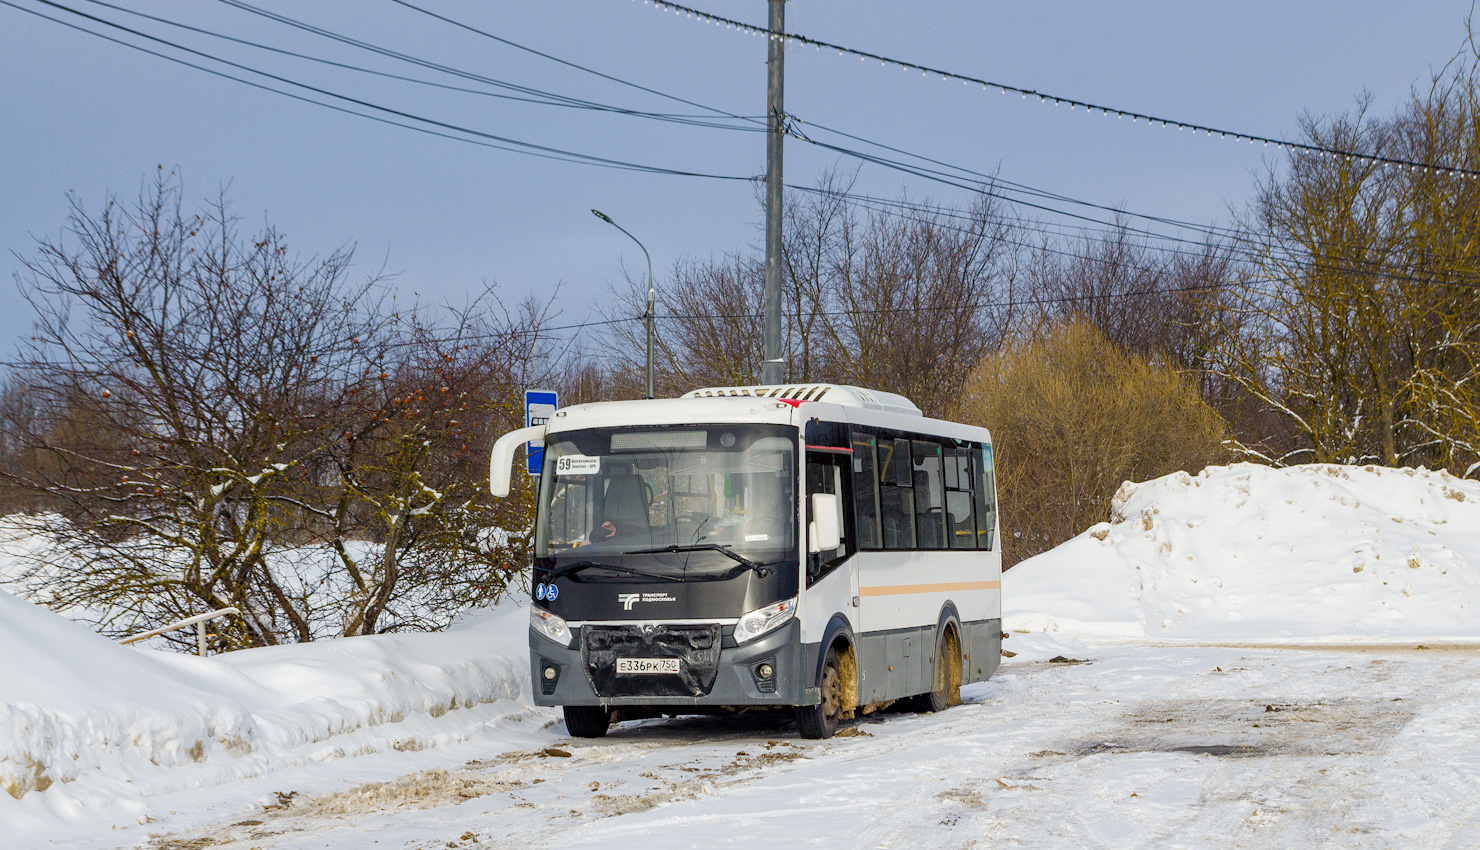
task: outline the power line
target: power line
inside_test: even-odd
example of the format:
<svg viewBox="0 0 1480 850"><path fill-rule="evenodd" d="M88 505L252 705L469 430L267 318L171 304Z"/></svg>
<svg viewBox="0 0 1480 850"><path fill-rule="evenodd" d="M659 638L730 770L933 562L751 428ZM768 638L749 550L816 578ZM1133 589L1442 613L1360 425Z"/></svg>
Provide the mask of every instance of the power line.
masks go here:
<svg viewBox="0 0 1480 850"><path fill-rule="evenodd" d="M1480 171L1361 153L1187 122L1099 104L988 80L893 58L792 33L773 33L767 29L664 0L642 0L647 4L706 22L774 39L838 51L839 55L852 55L864 60L875 60L884 65L919 71L925 76L935 75L946 81L958 80L967 85L976 84L987 90L997 90L1007 94L1019 94L1024 99L1032 97L1043 103L1069 106L1071 110L1082 107L1089 115L1098 109L1103 115L1121 118L1130 117L1134 122L1145 121L1152 127L1156 124L1213 136L1314 154L1322 156L1367 161L1435 174L1450 174L1472 179L1480 176Z"/></svg>
<svg viewBox="0 0 1480 850"><path fill-rule="evenodd" d="M712 107L620 78L530 47L402 0L390 0L398 5L464 30L545 59L640 91L730 118L759 124L764 129L765 119L743 116ZM219 0L225 3L242 8L254 8L239 0Z"/></svg>
<svg viewBox="0 0 1480 850"><path fill-rule="evenodd" d="M337 111L439 136L477 143L503 150L557 160L617 169L676 176L687 176L734 181L750 181L751 177L710 174L635 163L571 151L493 134L387 107L263 71L184 46L48 0L32 1L123 32L196 56L324 96L411 121L419 122L448 132L441 132L359 112L247 80L85 28L18 5L10 0L0 0L0 4L145 53L260 89ZM466 134L474 139L456 136L452 133Z"/></svg>
<svg viewBox="0 0 1480 850"><path fill-rule="evenodd" d="M1230 281L1177 287L1151 287L1115 293L1088 293L1069 296L1056 296L938 305L822 311L807 314L811 316L840 316L975 310L1003 307L1036 306L1141 297L1159 294L1181 294L1216 291L1234 286ZM743 313L739 314L681 314L659 315L655 318L666 320L706 319L731 320L754 320L760 318L760 313ZM1239 282L1243 286L1278 282L1265 279L1253 279Z"/></svg>
<svg viewBox="0 0 1480 850"><path fill-rule="evenodd" d="M958 225L939 222L933 217L941 217L986 223L986 221L958 211L849 193L790 184L787 188L823 196L834 196L843 198L863 209L920 224L937 227L970 236L986 236L980 230ZM1074 252L1054 247L1048 244L1030 244L997 234L991 237L994 241L1030 250L1098 264L1115 265L1148 274L1162 274L1166 270L1131 264L1112 258ZM1190 256L1202 256L1191 252L1159 247L1157 251L1183 254ZM1034 230L1019 222L1012 222L1011 225ZM929 218L911 216L906 211L916 212Z"/></svg>
<svg viewBox="0 0 1480 850"><path fill-rule="evenodd" d="M929 158L813 122L803 122L788 115L788 134L807 144L867 162L975 193L984 191L980 185L965 185L946 173L916 166L909 166L890 159L815 140L797 130L794 123L805 123L820 129L979 178L989 180L994 188L1023 193L1032 196L1126 215L1210 235L1224 233L1223 229L1193 224L1150 214L1138 213L1078 199L1006 180ZM764 120L740 115L621 78L522 44L447 16L430 11L405 0L390 0L399 5L458 28L562 65L641 91L729 118L752 122L763 128ZM358 46L367 46L363 42L253 6L241 0L219 0L228 5L250 11L304 30ZM1008 202L1025 205L1042 211L1109 227L1122 226L1094 218L1074 215L1055 208L1002 195L995 195ZM1153 231L1140 229L1139 233L1159 239L1197 243Z"/></svg>
<svg viewBox="0 0 1480 850"><path fill-rule="evenodd" d="M751 180L755 178L693 172L631 163L543 146L485 133L476 130L383 107L368 101L352 98L233 62L199 51L78 11L48 0L35 1L143 38L239 69L311 91L372 109L480 138L470 138L386 118L327 103L248 80L99 33L18 5L8 0L0 0L0 5L11 7L79 31L173 62L260 89L340 112L444 138L471 143L486 147L561 161L643 172L727 180ZM1206 244L1152 231L1127 227L1119 222L1112 222L1067 212L1051 207L1003 195L980 185L971 185L943 176L943 172L911 166L896 161L801 137L808 142L847 155L977 194L982 194L1012 203L1106 227L1112 232L1129 232L1159 240L1178 242L1201 247ZM419 63L425 61L345 37L329 31L292 21L274 13L263 12L237 0L221 0L229 5L248 8L298 26L306 27L316 33L396 58ZM1220 228L1200 228L1183 222L1140 214L1125 213L1176 226L1200 229L1204 234L1218 238L1232 239L1237 242L1248 242L1247 238ZM900 201L894 201L846 193L840 193L852 200L860 202L867 208L879 211L876 205L903 206L921 211L928 210L935 215L943 214L938 208L913 205ZM1121 214L1126 211L1024 187L1030 193L1046 198L1084 205ZM1398 275L1379 269L1346 269L1323 267L1326 271L1345 271L1424 283L1436 282ZM1006 240L1011 244L1082 259L1094 258L1042 246L1031 246ZM956 166L940 163L946 167L987 178L994 189L1001 183L1019 187L1023 184L1013 184ZM489 80L457 69L431 64L433 69L483 80ZM879 145L906 155L931 162L940 162L885 145ZM523 49L565 64L571 64L542 52L516 45ZM580 66L574 66L606 78L625 83L617 78ZM835 132L872 144L878 144L864 139L814 124L829 132ZM699 108L723 112L691 101L682 101ZM788 188L804 191L816 191L811 187L793 185ZM120 8L97 0L87 1L113 9ZM629 82L633 86L667 97L673 97ZM1044 232L1043 230L1018 220L1017 225ZM474 31L505 42L509 41L475 29ZM1357 258L1352 262L1371 264L1376 262ZM249 43L231 36L217 36L222 38ZM1247 250L1239 252L1253 258L1253 253ZM956 213L944 213L958 218ZM162 20L145 15L154 20Z"/></svg>
<svg viewBox="0 0 1480 850"><path fill-rule="evenodd" d="M958 172L969 177L1036 197L1112 212L1167 225L1204 232L1233 232L1229 229L1213 226L1201 225L1176 219L1133 211L1081 199L1005 179L998 175L985 173L939 160L807 120L791 115L795 124L802 124L928 163ZM799 133L792 133L793 137L812 144L817 142ZM851 151L839 148L851 156Z"/></svg>
<svg viewBox="0 0 1480 850"><path fill-rule="evenodd" d="M1231 257L1253 263L1268 260L1299 267L1307 273L1339 274L1383 279L1400 283L1473 290L1480 279L1480 270L1449 269L1446 274L1450 279L1423 277L1383 267L1378 259L1343 257L1335 258L1339 263L1314 257L1308 259L1288 254L1274 255L1235 245L1240 241L1259 245L1251 239L1233 239L1234 245L1224 242L1201 243L1205 251L1191 251L1163 245L1145 245L1159 253L1201 258L1207 256L1206 251L1228 251ZM846 199L864 209L969 235L979 232L967 227L942 223L934 219L943 218L973 222L982 220L972 214L951 208L793 184L788 184L788 188L821 196L834 196ZM1096 263L1121 266L1146 273L1160 273L1158 269L1126 263L1120 260L1063 250L1048 244L1029 244L999 235L992 238L1004 243L1035 251ZM1064 236L1027 222L997 218L992 220L1014 227L1051 236ZM1111 229L1097 232L1086 228L1079 232L1079 238L1088 238L1089 233L1099 233L1102 241L1121 232L1132 233L1136 231ZM919 218L909 215L906 211L930 217ZM1278 284L1284 280L1269 280Z"/></svg>
<svg viewBox="0 0 1480 850"><path fill-rule="evenodd" d="M536 93L544 96L561 98L586 108L595 108L647 117L660 117L654 113L645 113L613 107L588 101L575 99L523 87L516 86L466 71L426 60L356 39L267 10L239 0L219 0L226 5L264 17L274 21L352 46L402 61L410 62L419 66L488 84L514 88L526 92ZM616 81L643 91L655 94L724 116L746 121L755 120L664 93L657 90L621 79L514 42L483 30L426 10L401 0L392 0L399 4L437 19L516 48L606 79ZM126 9L98 0L86 0L92 3L159 22L266 50L287 54L295 57L379 75L442 87L444 85L372 70L272 47L225 35ZM927 169L912 168L887 159L816 141L794 132L794 136L813 145L862 160L903 171L927 179L933 179L951 186L973 192L983 191L980 187L967 185L948 179L940 179L940 173L932 173ZM1088 217L1078 216L1041 205L1004 197L1003 200L1026 205L1046 212L1067 215L1087 222L1105 225L1110 223ZM1059 198L1049 193L1043 193L1023 187L1047 198ZM1169 238L1164 235L1147 231L1142 232L1156 238ZM256 73L265 73L233 63L226 63ZM729 129L744 129L725 125L707 125ZM849 134L843 134L873 144L877 144ZM1078 202L1085 205L1105 208L1088 202ZM974 172L954 166L948 166L960 171ZM351 99L354 103L365 104L369 102ZM45 0L35 0L52 5L58 5ZM280 80L285 79L274 75L265 75ZM473 91L459 87L451 87L463 91ZM294 85L302 85L289 80L284 80ZM306 87L315 91L323 91L313 87ZM370 108L381 108L372 104L368 104ZM825 128L821 128L833 132L841 132ZM330 92L330 96L339 97ZM1022 184L1010 184L1018 187ZM1138 216L1146 218L1153 218L1148 216ZM190 51L202 55L196 51Z"/></svg>
<svg viewBox="0 0 1480 850"><path fill-rule="evenodd" d="M993 188L1115 213L1222 238L1235 235L1230 230L1117 208L1043 190L940 161L859 136L788 115L786 132L794 138L813 146L873 164L977 194L986 191L982 186L963 184L960 179L941 171L910 165L883 157L816 140L797 130L795 124L804 124L968 175L972 178L989 181ZM727 117L762 123L762 119L744 118L727 111L620 78L521 44L449 17L429 11L404 0L390 1L451 25L560 64L652 94ZM1124 225L1091 217L1078 215L1052 207L1008 196L995 191L987 193L1007 202L1105 227L1125 229ZM1133 229L1136 233L1158 239L1197 245L1202 243L1148 230ZM219 0L233 6L251 8L241 0ZM327 32L316 28L310 28L316 32ZM279 18L276 13L263 13Z"/></svg>
<svg viewBox="0 0 1480 850"><path fill-rule="evenodd" d="M385 55L438 71L529 96L525 97L442 83L364 67L273 46L195 26L98 0L85 0L95 5L183 30L277 54L369 75L447 90L526 103L606 112L717 129L737 130L747 132L762 132L755 128L720 123L701 116L658 113L629 109L554 93L444 66L392 51L386 51Z"/></svg>
<svg viewBox="0 0 1480 850"><path fill-rule="evenodd" d="M1037 197L1126 214L1160 223L1207 232L1207 227L1151 215L1130 212L1042 190L929 158L878 142L788 115L787 134L810 145L927 179L948 178L937 182L976 193L981 191L980 187L964 185L943 173L906 165L889 159L818 141L796 130L794 123L802 123L861 142L947 168ZM464 30L566 66L648 93L729 118L751 121L763 127L763 119L745 117L695 101L687 99L617 77L527 46L455 19L425 9L404 0L390 0L397 4ZM219 0L235 7L256 9L239 0ZM1037 209L1056 214L1072 215L1049 207L1038 205ZM278 20L283 16L257 10L259 14L267 14ZM1107 224L1101 220L1079 217L1092 223ZM1017 199L1004 197L1007 202L1020 203ZM328 33L320 28L310 28L313 32ZM1158 238L1168 237L1146 231Z"/></svg>
<svg viewBox="0 0 1480 850"><path fill-rule="evenodd" d="M1122 223L1067 212L1047 205L1012 197L1004 192L1015 192L1045 200L1071 204L1192 231L1208 237L1267 248L1237 229L1199 224L1097 203L1037 188L941 161L820 124L788 115L787 133L802 142L846 156L976 194L983 194L1011 203L1105 228L1104 232L1128 232L1158 240L1203 248L1207 243L1145 229L1128 227ZM518 43L446 16L429 11L404 0L390 1L451 25L554 62L648 93L726 117L761 123L761 119L749 118L623 79ZM795 124L803 124L964 174L991 187L990 191L980 183L968 184L943 171L911 165L887 158L816 140L797 130ZM1398 278L1393 273L1368 267L1345 271ZM1352 257L1351 262L1371 266L1376 262ZM1239 252L1245 257L1264 256L1248 249ZM220 0L235 6L247 6L240 0ZM810 191L810 187L791 185L790 188ZM1175 253L1197 253L1162 247ZM1018 221L1019 226L1033 227Z"/></svg>

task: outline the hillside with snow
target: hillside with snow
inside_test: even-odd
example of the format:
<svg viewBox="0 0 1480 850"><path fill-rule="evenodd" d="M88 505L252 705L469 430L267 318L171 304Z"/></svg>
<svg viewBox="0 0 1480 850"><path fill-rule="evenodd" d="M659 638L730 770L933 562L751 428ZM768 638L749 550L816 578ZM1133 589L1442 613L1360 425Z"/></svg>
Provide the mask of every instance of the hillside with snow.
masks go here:
<svg viewBox="0 0 1480 850"><path fill-rule="evenodd" d="M1019 564L1003 575L1004 627L1011 632L1045 632L1066 636L1143 640L1227 642L1480 642L1480 484L1438 471L1310 464L1282 469L1240 464L1209 468L1196 475L1177 473L1142 484L1126 483L1115 497L1112 517L1061 546Z"/></svg>

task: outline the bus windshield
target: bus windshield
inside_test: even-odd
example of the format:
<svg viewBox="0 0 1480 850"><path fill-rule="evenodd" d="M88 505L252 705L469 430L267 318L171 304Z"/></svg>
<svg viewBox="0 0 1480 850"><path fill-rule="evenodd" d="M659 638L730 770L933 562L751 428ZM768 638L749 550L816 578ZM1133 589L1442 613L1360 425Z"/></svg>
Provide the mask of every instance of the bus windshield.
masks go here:
<svg viewBox="0 0 1480 850"><path fill-rule="evenodd" d="M798 521L795 497L796 430L779 425L728 425L603 428L557 433L545 448L536 539L536 558L607 561L626 555L641 556L646 570L729 572L739 561L723 550L755 562L771 562L794 556ZM632 566L633 559L622 557L620 562Z"/></svg>

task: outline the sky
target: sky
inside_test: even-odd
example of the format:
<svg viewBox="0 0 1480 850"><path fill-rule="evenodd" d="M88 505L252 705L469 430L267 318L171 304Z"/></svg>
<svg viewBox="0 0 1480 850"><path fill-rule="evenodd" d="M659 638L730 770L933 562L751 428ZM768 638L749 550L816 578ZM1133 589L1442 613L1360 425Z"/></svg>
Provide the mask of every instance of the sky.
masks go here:
<svg viewBox="0 0 1480 850"><path fill-rule="evenodd" d="M647 245L660 282L675 261L761 247L762 212L754 182L633 172L544 159L423 134L312 105L169 62L25 13L28 9L150 45L37 0L6 0L0 7L0 343L8 356L34 319L15 282L38 237L57 238L65 222L69 192L94 211L112 194L129 200L159 165L179 172L190 207L225 189L244 228L275 225L304 258L353 244L359 276L385 270L404 301L461 304L491 283L505 300L553 299L561 324L589 320L627 273L641 274L638 246L589 212L600 208ZM962 74L1139 112L1271 137L1298 138L1298 117L1348 113L1366 92L1377 115L1390 113L1460 50L1469 0L1161 2L791 0L787 5L788 31ZM829 135L819 125L1061 195L1201 224L1226 223L1250 201L1257 176L1280 159L1277 150L1055 106L798 45L787 51L785 105L809 136L880 153L879 148ZM750 122L722 119L723 129L490 97L487 85L396 62L212 0L109 0L114 6L320 58L477 89L486 94L435 89L278 55L133 16L90 0L55 2L231 61L369 103L510 139L667 169L754 179L765 171L764 138ZM760 118L765 106L766 39L656 9L638 0L543 0L537 2L417 0L422 8L550 56L734 115ZM386 0L254 1L255 5L366 42L498 81L635 110L701 116L713 114L569 67ZM787 182L812 186L830 168L854 174L854 192L966 205L969 193L788 139L784 164ZM710 13L764 26L763 0L690 0ZM319 99L349 105L153 43L158 51Z"/></svg>

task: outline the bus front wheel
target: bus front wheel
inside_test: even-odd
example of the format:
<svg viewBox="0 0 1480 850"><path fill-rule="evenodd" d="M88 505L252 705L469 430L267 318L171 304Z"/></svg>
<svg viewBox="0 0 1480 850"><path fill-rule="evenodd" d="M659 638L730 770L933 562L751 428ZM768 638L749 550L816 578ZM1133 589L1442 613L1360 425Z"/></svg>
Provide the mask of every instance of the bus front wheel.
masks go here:
<svg viewBox="0 0 1480 850"><path fill-rule="evenodd" d="M601 738L607 733L611 722L611 711L599 706L563 706L563 712L567 729L572 736L583 738Z"/></svg>
<svg viewBox="0 0 1480 850"><path fill-rule="evenodd" d="M796 713L799 730L803 738L823 739L832 737L836 731L842 711L843 685L836 650L829 647L825 658L820 685L821 699L817 705L797 706Z"/></svg>

